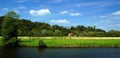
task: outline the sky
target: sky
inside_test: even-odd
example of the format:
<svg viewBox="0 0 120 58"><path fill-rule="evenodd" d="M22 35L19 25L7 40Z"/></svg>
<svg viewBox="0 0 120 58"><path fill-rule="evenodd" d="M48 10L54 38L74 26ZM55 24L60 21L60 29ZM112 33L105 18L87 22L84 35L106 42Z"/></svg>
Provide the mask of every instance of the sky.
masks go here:
<svg viewBox="0 0 120 58"><path fill-rule="evenodd" d="M0 16L2 16L6 14L6 13L10 11L14 11L19 14L21 19L23 18L26 19L30 20L34 22L44 22L48 23L52 25L57 24L61 26L65 26L65 27L81 25L88 26L94 26L94 25L98 28L100 28L107 31L114 29L115 30L119 30L120 32L120 0L0 0Z"/></svg>

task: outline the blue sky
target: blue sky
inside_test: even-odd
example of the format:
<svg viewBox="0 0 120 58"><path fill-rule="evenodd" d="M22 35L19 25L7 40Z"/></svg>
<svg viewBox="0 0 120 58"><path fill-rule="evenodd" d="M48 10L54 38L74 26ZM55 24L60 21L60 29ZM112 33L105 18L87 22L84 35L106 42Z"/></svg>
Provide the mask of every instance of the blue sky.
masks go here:
<svg viewBox="0 0 120 58"><path fill-rule="evenodd" d="M52 25L55 24L57 24L63 26L75 26L79 25L90 26L96 25L97 28L99 28L103 29L107 31L112 29L119 30L120 30L120 0L0 0L0 16L4 15L9 11L13 10L19 14L20 16L20 18L28 19L34 22L36 21L41 22L46 22Z"/></svg>

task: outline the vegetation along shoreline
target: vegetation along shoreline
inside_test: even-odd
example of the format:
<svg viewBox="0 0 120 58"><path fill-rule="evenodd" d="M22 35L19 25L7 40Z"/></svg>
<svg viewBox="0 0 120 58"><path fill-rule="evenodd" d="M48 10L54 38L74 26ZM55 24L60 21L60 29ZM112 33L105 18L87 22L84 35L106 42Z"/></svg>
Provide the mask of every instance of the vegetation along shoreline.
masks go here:
<svg viewBox="0 0 120 58"><path fill-rule="evenodd" d="M19 41L20 47L32 47L47 48L120 48L120 38L118 37L102 37L102 38L109 38L107 39L99 39L100 37L48 37L47 40L45 36L45 38L43 37L39 37L35 38L33 37L32 39L32 36L30 40L29 37L25 37L21 38L20 36ZM0 46L2 46L2 38L0 38ZM80 39L75 39L75 38L79 38ZM83 38L85 39L82 39Z"/></svg>
<svg viewBox="0 0 120 58"><path fill-rule="evenodd" d="M65 27L57 25L51 25L47 23L35 22L33 22L29 20L21 19L19 18L19 14L15 13L17 12L11 11L9 12L3 16L0 16L0 36L2 36L0 40L0 46L7 47L37 47L41 48L50 47L64 47L62 48L67 47L120 47L120 37L119 39L120 35L120 31L115 30L111 30L106 32L105 30L98 28L97 29L95 25L93 26L85 26L81 25L68 27ZM24 36L27 36L26 39ZM23 36L23 37L19 37L19 36ZM116 37L118 38L115 38Z"/></svg>

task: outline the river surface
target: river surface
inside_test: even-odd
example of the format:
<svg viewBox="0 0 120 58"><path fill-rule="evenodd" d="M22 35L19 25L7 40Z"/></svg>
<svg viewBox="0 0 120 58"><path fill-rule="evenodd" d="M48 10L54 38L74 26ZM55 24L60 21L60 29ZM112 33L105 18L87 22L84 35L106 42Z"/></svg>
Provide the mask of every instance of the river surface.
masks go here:
<svg viewBox="0 0 120 58"><path fill-rule="evenodd" d="M0 58L120 58L120 48L47 48L43 49L35 48L0 48Z"/></svg>

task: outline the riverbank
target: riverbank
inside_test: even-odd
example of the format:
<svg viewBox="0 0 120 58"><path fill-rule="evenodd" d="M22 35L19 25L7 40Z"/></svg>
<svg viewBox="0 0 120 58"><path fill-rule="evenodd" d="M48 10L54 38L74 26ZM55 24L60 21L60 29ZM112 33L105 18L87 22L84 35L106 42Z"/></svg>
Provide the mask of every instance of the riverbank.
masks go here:
<svg viewBox="0 0 120 58"><path fill-rule="evenodd" d="M51 48L49 47L54 47L52 48L57 47L65 47L63 48L68 47L72 47L70 48L79 47L120 47L120 38L118 37L109 37L109 39L103 39L104 38L108 38L106 37L52 37L45 39L47 38L41 37L36 38L38 37L34 38L29 38L31 39L27 38L19 38L20 42L18 43L22 46L20 47L39 47L40 46L40 42L42 39L42 42L46 45L44 46ZM1 46L2 44L0 39L0 41ZM102 39L98 39L98 38L102 38ZM78 39L75 39L76 38ZM114 39L115 38L117 39Z"/></svg>

